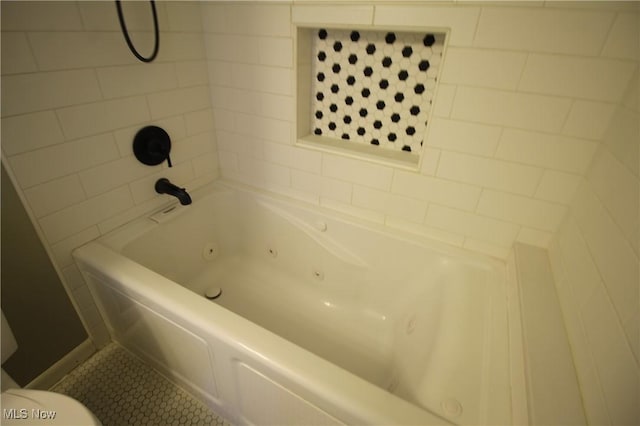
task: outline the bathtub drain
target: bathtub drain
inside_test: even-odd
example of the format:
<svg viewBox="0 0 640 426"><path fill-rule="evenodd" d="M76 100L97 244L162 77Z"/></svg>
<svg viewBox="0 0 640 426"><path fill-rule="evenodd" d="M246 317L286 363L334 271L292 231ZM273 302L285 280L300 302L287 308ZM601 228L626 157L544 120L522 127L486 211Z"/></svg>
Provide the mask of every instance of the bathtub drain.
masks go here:
<svg viewBox="0 0 640 426"><path fill-rule="evenodd" d="M213 286L206 289L205 293L205 297L210 300L214 300L220 296L222 292L221 288Z"/></svg>

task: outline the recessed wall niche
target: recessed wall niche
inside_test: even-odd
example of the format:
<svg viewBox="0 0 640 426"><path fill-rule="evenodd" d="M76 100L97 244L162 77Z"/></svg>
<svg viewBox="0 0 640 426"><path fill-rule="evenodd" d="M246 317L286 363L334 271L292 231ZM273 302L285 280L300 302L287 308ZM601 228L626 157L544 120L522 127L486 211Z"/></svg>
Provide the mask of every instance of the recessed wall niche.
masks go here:
<svg viewBox="0 0 640 426"><path fill-rule="evenodd" d="M297 134L298 144L357 156L414 168L418 166L433 103L444 49L445 33L429 31L412 32L384 30L338 29L324 27L320 28L298 28L298 113Z"/></svg>

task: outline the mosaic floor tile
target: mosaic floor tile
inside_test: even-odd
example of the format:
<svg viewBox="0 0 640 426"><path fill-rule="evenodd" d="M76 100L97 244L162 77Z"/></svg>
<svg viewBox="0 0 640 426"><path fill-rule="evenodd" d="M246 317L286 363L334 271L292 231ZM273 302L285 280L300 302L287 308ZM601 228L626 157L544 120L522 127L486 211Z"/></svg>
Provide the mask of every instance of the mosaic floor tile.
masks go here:
<svg viewBox="0 0 640 426"><path fill-rule="evenodd" d="M71 396L81 402L95 414L105 426L136 425L203 425L230 426L229 422L219 416L187 392L169 381L140 360L130 354L116 343L112 343L74 370L50 390Z"/></svg>

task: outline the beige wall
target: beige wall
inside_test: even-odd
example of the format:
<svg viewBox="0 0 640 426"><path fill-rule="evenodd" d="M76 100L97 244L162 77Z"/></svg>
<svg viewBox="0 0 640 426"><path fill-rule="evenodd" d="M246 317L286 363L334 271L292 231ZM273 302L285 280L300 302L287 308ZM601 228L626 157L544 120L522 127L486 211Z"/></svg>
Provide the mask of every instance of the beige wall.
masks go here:
<svg viewBox="0 0 640 426"><path fill-rule="evenodd" d="M20 386L25 386L52 365L87 339L87 335L29 218L16 192L2 167L1 180L2 230L1 228L2 244L1 294L2 309L11 327L18 344L18 349L2 366Z"/></svg>

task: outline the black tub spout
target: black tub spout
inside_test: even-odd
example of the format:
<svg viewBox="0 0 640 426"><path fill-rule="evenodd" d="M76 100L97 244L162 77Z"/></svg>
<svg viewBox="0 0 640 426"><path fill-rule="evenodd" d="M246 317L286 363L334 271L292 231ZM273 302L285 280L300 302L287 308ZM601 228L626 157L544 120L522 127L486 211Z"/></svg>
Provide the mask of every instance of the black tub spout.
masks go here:
<svg viewBox="0 0 640 426"><path fill-rule="evenodd" d="M182 205L189 205L192 201L190 196L184 188L180 188L172 183L166 178L160 178L155 184L155 189L157 193L162 194L166 194L174 196L179 200Z"/></svg>

